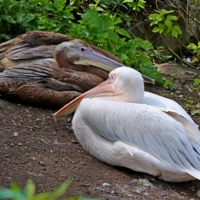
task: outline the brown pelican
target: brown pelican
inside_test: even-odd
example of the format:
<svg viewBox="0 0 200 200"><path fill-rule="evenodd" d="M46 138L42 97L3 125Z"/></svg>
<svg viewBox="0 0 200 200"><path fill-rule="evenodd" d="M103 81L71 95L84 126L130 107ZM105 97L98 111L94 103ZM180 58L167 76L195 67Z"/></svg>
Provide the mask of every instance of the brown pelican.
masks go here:
<svg viewBox="0 0 200 200"><path fill-rule="evenodd" d="M126 167L135 171L144 172L160 178L167 181L178 182L187 181L195 179L200 179L200 132L197 125L186 117L182 116L181 112L170 109L148 105L143 102L144 94L144 86L143 79L140 73L133 69L125 67L120 67L110 72L108 80L100 84L96 87L78 97L58 111L54 116L55 118L62 115L72 113L78 105L72 123L72 127L77 138L84 149L88 151L94 156L100 160L114 166L121 166Z"/></svg>
<svg viewBox="0 0 200 200"><path fill-rule="evenodd" d="M3 71L0 75L0 95L9 99L33 105L37 105L51 107L61 107L74 98L106 79L108 72L114 67L95 67L95 58L100 56L101 59L110 58L119 61L115 56L95 46L86 43L80 40L75 40L65 35L54 33L39 31L33 31L21 35L7 42L0 44L0 66ZM77 64L80 59L84 59L83 64Z"/></svg>

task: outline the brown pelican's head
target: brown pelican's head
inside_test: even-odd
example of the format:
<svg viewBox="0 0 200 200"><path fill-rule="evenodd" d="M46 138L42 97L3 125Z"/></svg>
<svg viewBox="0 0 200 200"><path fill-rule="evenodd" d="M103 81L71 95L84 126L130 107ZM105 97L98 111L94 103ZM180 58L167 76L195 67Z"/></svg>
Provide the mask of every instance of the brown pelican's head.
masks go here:
<svg viewBox="0 0 200 200"><path fill-rule="evenodd" d="M85 42L81 40L76 39L66 42L64 42L56 46L54 56L58 63L66 66L67 63L78 65L93 66L102 69L106 71L111 71L117 67L123 66L123 64L119 62L115 61L115 60L119 60L116 57L109 53L101 49L96 47L91 48L91 46ZM110 59L112 60L112 65L114 66L110 66L109 61L110 63ZM112 59L111 58L108 58L112 56Z"/></svg>
<svg viewBox="0 0 200 200"><path fill-rule="evenodd" d="M95 72L99 76L101 71L96 70L99 69L109 72L119 67L123 67L123 64L119 62L117 58L116 58L111 54L99 48L93 46L93 48L88 44L81 40L76 39L66 42L64 42L60 44L55 48L55 52L54 56L57 61L60 68L63 68L67 66L69 68L81 71L91 72L95 74ZM144 81L144 82L153 83L154 85L154 80L150 78L143 75ZM88 66L93 66L95 67L90 67Z"/></svg>

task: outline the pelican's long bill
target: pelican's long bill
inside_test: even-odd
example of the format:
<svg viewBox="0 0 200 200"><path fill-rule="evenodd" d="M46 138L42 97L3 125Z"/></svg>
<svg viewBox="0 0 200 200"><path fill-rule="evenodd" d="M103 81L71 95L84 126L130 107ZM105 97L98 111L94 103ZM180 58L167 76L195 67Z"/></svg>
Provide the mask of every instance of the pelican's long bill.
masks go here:
<svg viewBox="0 0 200 200"><path fill-rule="evenodd" d="M54 114L54 119L61 116L66 116L74 112L82 100L82 99L86 98L90 98L95 96L95 97L103 95L105 96L110 95L115 95L115 94L112 89L112 84L110 84L108 80L107 80L103 82L99 84L99 85L92 89L84 93L73 100L64 106L58 111Z"/></svg>
<svg viewBox="0 0 200 200"><path fill-rule="evenodd" d="M107 71L111 71L115 69L116 68L124 66L123 64L107 57L99 53L98 53L91 49L86 47L83 47L78 50L81 52L82 58L73 62L76 64L87 65L91 65L96 66ZM155 84L155 81L151 78L144 75L142 75L145 83L148 83Z"/></svg>

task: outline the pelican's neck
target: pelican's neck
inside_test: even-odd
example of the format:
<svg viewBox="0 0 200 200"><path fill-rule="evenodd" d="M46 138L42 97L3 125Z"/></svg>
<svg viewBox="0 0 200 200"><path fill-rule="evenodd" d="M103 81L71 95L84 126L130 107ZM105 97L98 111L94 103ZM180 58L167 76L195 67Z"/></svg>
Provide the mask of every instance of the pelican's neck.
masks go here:
<svg viewBox="0 0 200 200"><path fill-rule="evenodd" d="M130 84L132 85L127 85L127 87L123 88L124 89L120 92L119 90L114 96L113 93L106 93L100 94L94 97L95 98L106 100L118 102L125 102L138 103L142 103L144 95L144 87L143 80L141 77L141 81L139 81L135 84L137 85Z"/></svg>
<svg viewBox="0 0 200 200"><path fill-rule="evenodd" d="M128 102L137 103L141 103L143 99L144 95L144 82L142 77L140 73L132 69L128 68L128 71L127 68L121 68L123 69L122 73L124 73L123 77L127 77L125 79L121 79L117 80L116 81L113 85L113 91L119 95L113 96L113 100L115 101Z"/></svg>
<svg viewBox="0 0 200 200"><path fill-rule="evenodd" d="M117 96L116 95L116 100L119 101L125 102L140 103L142 102L144 95L144 87L143 80L140 85L140 83L129 88L129 87L126 88L123 92L123 93Z"/></svg>

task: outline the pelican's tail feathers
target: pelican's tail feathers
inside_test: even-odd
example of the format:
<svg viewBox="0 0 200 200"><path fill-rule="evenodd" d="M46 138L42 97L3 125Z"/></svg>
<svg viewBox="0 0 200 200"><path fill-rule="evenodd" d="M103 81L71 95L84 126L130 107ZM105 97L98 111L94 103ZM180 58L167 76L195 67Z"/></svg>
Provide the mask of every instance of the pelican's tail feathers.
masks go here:
<svg viewBox="0 0 200 200"><path fill-rule="evenodd" d="M191 170L187 170L186 172L195 178L200 180L200 171L195 169Z"/></svg>
<svg viewBox="0 0 200 200"><path fill-rule="evenodd" d="M160 109L164 112L165 112L175 119L177 121L183 125L183 126L190 135L191 136L195 139L198 140L200 140L200 132L198 128L198 125L195 123L189 120L183 116L176 112L172 110L166 109Z"/></svg>

